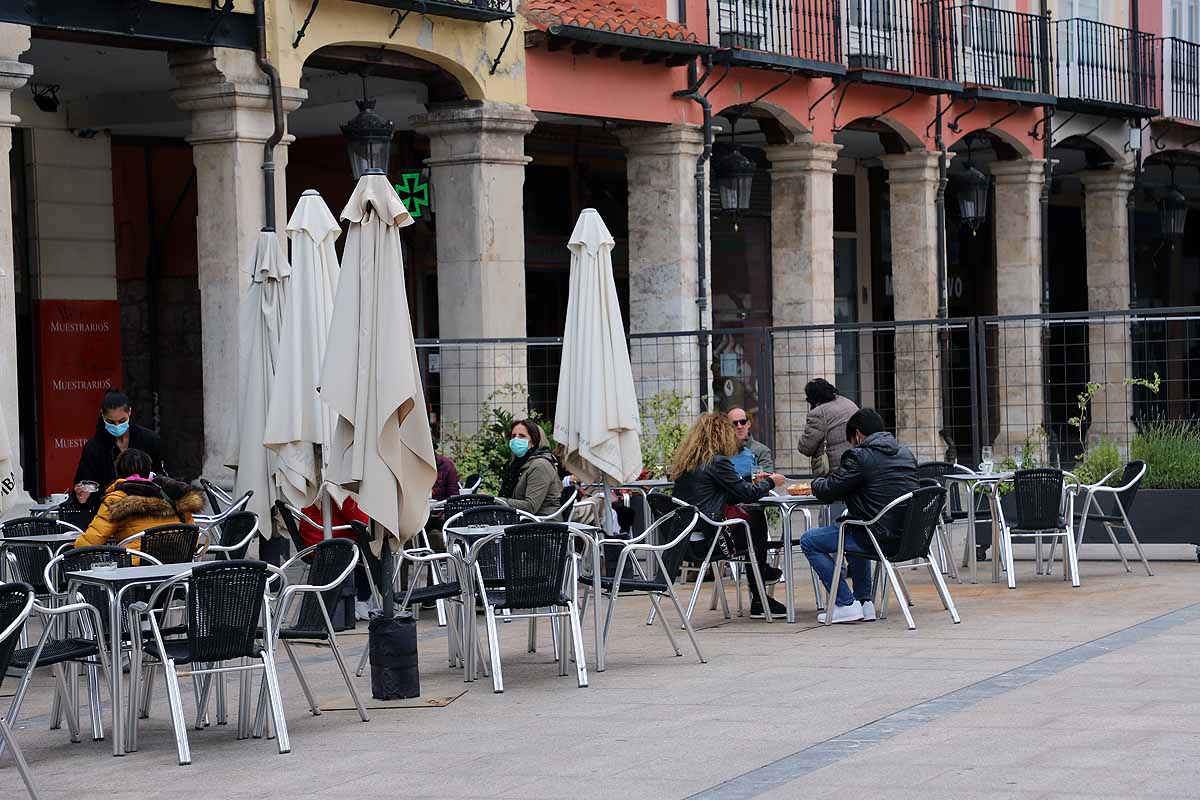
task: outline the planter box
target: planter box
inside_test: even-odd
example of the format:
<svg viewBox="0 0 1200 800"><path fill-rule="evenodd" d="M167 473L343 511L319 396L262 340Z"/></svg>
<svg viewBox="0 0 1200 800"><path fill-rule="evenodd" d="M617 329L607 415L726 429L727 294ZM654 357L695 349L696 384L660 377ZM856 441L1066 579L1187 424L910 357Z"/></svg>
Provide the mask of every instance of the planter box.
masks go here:
<svg viewBox="0 0 1200 800"><path fill-rule="evenodd" d="M867 53L863 54L850 54L848 57L848 66L850 70L861 69L885 71L890 69L890 57L884 54L874 54Z"/></svg>
<svg viewBox="0 0 1200 800"><path fill-rule="evenodd" d="M719 43L721 48L733 48L759 50L762 38L761 34L735 31L727 31L719 33Z"/></svg>
<svg viewBox="0 0 1200 800"><path fill-rule="evenodd" d="M1133 504L1130 520L1140 541L1144 544L1170 544L1187 543L1200 545L1200 489L1140 489ZM1085 534L1084 542L1109 542L1102 524L1089 522ZM1107 510L1110 504L1102 496L1101 504Z"/></svg>

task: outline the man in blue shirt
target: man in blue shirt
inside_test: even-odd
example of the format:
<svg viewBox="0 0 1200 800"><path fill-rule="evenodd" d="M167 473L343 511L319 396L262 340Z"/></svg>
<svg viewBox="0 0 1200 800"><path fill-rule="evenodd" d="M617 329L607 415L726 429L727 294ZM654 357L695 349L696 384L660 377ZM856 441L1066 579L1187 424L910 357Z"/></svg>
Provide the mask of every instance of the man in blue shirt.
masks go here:
<svg viewBox="0 0 1200 800"><path fill-rule="evenodd" d="M761 473L775 473L772 453L768 447L754 439L750 432L751 421L746 411L740 407L736 407L727 412L727 416L734 427L741 450L731 459L739 474L744 478L750 479L754 475Z"/></svg>

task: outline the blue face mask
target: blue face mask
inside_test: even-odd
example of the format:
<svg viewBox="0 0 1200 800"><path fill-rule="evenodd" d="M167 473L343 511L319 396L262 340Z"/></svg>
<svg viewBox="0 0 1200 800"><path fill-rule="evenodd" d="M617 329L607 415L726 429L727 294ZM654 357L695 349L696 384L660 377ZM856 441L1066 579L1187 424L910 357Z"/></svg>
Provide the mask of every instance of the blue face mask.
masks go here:
<svg viewBox="0 0 1200 800"><path fill-rule="evenodd" d="M528 452L530 448L530 443L528 440L517 438L512 438L509 442L509 447L513 455L519 458L525 456Z"/></svg>
<svg viewBox="0 0 1200 800"><path fill-rule="evenodd" d="M105 430L114 437L119 438L123 436L128 432L130 425L129 421L127 420L119 424L114 424L107 421L104 422Z"/></svg>

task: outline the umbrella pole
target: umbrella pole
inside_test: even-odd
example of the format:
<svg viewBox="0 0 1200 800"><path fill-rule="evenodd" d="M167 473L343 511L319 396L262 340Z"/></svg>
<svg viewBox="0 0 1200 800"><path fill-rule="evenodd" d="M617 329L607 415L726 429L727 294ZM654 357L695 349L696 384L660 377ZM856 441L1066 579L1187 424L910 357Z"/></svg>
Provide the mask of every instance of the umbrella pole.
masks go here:
<svg viewBox="0 0 1200 800"><path fill-rule="evenodd" d="M595 560L593 566L595 583L593 587L594 601L593 606L596 658L596 668L599 673L605 671L606 666L600 608L601 603L600 582L600 547L598 543L595 547ZM613 538L611 501L609 477L605 472L603 476L603 513L602 528L605 540Z"/></svg>
<svg viewBox="0 0 1200 800"><path fill-rule="evenodd" d="M332 513L332 499L327 489L323 494L322 501L322 527L323 539L327 540L332 538L332 523L331 519Z"/></svg>
<svg viewBox="0 0 1200 800"><path fill-rule="evenodd" d="M393 577L393 568L390 541L390 534L386 533L382 543L381 556L381 588L383 592L383 615L385 619L391 619L394 615L394 593L392 585ZM373 539L375 535L376 523L372 520L371 527Z"/></svg>

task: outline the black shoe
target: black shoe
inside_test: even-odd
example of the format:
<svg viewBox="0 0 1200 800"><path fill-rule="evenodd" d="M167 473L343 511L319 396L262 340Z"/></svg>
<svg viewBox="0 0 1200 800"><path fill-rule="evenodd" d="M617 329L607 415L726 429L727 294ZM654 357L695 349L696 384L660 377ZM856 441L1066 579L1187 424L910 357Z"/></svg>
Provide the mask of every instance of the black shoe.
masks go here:
<svg viewBox="0 0 1200 800"><path fill-rule="evenodd" d="M773 618L786 618L786 606L773 598L768 598L769 607ZM750 606L750 615L751 619L765 619L765 615L763 607L758 599L754 599Z"/></svg>
<svg viewBox="0 0 1200 800"><path fill-rule="evenodd" d="M985 546L977 546L977 551L976 558L977 562L984 562L989 561L988 552L989 548Z"/></svg>
<svg viewBox="0 0 1200 800"><path fill-rule="evenodd" d="M760 573L764 584L773 583L779 581L783 574L781 569L767 565L760 567Z"/></svg>

